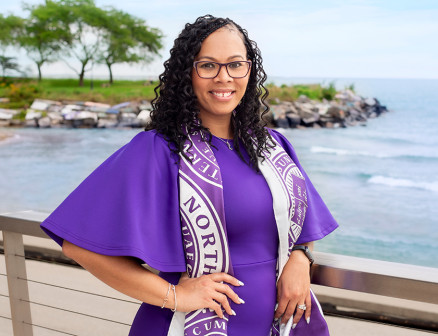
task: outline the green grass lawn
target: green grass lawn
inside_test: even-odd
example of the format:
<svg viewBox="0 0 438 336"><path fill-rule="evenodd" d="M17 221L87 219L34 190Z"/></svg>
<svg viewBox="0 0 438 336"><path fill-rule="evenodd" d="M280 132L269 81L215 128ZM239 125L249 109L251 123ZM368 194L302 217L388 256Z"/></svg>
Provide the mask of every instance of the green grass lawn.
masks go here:
<svg viewBox="0 0 438 336"><path fill-rule="evenodd" d="M21 109L29 107L35 98L63 101L90 101L107 103L112 105L127 101L133 101L145 99L150 101L155 97L154 90L158 82L144 81L117 80L110 86L106 80L94 80L91 87L91 80L85 80L83 87L78 87L78 79L44 79L40 82L33 79L27 79L7 78L0 82L0 97L5 97L10 99L9 103L0 103L0 108L8 108ZM312 99L320 100L324 98L329 100L333 99L336 92L333 82L327 86L316 84L307 85L277 86L273 84L267 84L266 86L270 93L269 101L274 104L276 98L282 101L292 101L296 99L301 95L305 95Z"/></svg>
<svg viewBox="0 0 438 336"><path fill-rule="evenodd" d="M155 96L154 89L158 82L144 81L137 81L119 80L110 85L104 80L94 80L92 88L90 80L84 80L84 87L78 87L78 79L43 79L39 84L37 80L23 79L6 79L8 80L0 84L0 97L6 97L10 99L10 103L0 103L0 107L7 108L27 108L35 98L63 101L90 101L107 103L112 105L127 101L147 99L145 100L152 100Z"/></svg>

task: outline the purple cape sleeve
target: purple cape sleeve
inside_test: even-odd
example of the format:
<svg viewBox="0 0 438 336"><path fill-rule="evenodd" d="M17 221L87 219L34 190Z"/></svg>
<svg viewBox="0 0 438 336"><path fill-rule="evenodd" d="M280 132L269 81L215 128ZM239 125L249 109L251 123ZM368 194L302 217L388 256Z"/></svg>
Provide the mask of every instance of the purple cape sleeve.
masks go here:
<svg viewBox="0 0 438 336"><path fill-rule="evenodd" d="M308 202L308 207L302 231L296 243L296 245L321 239L330 233L339 226L331 214L329 210L323 201L300 164L294 149L288 140L279 132L271 129L269 132L279 143L289 155L298 167L306 179L306 183Z"/></svg>
<svg viewBox="0 0 438 336"><path fill-rule="evenodd" d="M186 268L180 226L178 184L178 167L164 139L152 131L140 133L106 160L69 195L41 225L42 229L61 246L64 239L78 246L100 254L115 256L129 256L137 258L158 270L165 272L184 272Z"/></svg>

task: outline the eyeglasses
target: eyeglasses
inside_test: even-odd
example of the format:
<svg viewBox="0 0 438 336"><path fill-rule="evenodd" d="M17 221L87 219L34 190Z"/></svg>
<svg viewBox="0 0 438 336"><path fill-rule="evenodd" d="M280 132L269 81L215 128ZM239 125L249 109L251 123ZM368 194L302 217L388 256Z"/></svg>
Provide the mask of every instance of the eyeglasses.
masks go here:
<svg viewBox="0 0 438 336"><path fill-rule="evenodd" d="M195 68L197 73L200 78L208 79L212 79L218 76L218 75L223 65L224 67L225 65L228 75L233 78L241 78L245 77L248 73L252 64L251 61L235 61L227 63L220 63L209 61L197 61L193 63L193 67Z"/></svg>

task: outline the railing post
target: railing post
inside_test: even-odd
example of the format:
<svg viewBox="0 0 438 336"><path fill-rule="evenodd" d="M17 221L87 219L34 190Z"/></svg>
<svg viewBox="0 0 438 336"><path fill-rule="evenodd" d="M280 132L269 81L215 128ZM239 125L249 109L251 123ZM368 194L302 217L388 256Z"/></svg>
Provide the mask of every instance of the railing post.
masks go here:
<svg viewBox="0 0 438 336"><path fill-rule="evenodd" d="M11 314L14 336L33 336L30 305L29 302L29 294L27 281L18 279L27 279L24 251L23 239L22 234L13 232L3 231L4 249L9 295Z"/></svg>

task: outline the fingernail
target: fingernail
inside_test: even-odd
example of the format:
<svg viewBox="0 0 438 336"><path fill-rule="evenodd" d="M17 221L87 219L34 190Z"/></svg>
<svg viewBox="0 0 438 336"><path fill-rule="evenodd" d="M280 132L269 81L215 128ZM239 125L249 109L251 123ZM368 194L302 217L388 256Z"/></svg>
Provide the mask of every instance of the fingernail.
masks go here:
<svg viewBox="0 0 438 336"><path fill-rule="evenodd" d="M278 303L276 303L274 310L275 311L276 311L278 307Z"/></svg>
<svg viewBox="0 0 438 336"><path fill-rule="evenodd" d="M292 330L293 328L294 330L297 325L295 322L292 326Z"/></svg>
<svg viewBox="0 0 438 336"><path fill-rule="evenodd" d="M239 298L240 303L244 304L245 302L243 299Z"/></svg>
<svg viewBox="0 0 438 336"><path fill-rule="evenodd" d="M244 283L238 280L238 284L241 286L244 286Z"/></svg>
<svg viewBox="0 0 438 336"><path fill-rule="evenodd" d="M232 314L232 315L236 316L236 312L233 310L231 310Z"/></svg>
<svg viewBox="0 0 438 336"><path fill-rule="evenodd" d="M311 323L310 322L310 318L309 316L306 320L307 324Z"/></svg>
<svg viewBox="0 0 438 336"><path fill-rule="evenodd" d="M284 323L282 323L281 326L281 328L284 328L286 324Z"/></svg>

